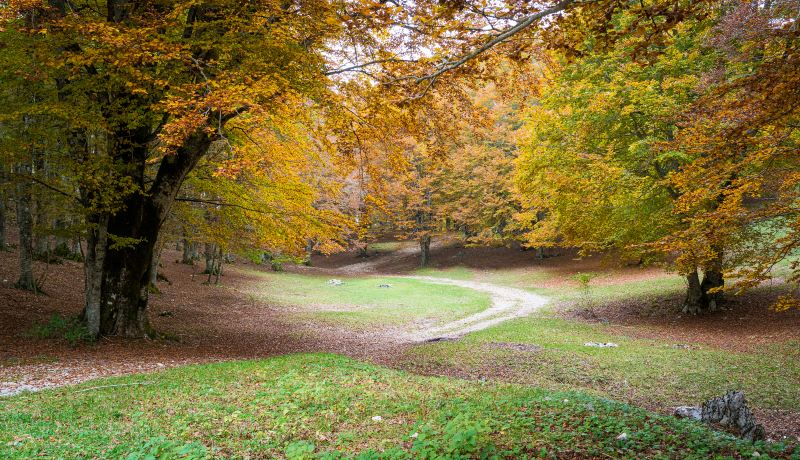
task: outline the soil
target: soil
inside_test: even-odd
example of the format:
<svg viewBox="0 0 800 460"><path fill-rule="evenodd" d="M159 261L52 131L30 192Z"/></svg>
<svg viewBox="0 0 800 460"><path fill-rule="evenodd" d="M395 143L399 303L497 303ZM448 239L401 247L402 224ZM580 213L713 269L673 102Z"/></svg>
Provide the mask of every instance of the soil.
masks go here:
<svg viewBox="0 0 800 460"><path fill-rule="evenodd" d="M706 346L741 352L747 352L758 346L796 341L800 341L800 310L775 311L772 307L777 299L785 290L776 286L765 286L737 296L729 295L719 311L696 316L682 313L680 309L683 299L681 293L608 302L589 311L566 304L560 308L561 315L571 319L609 324L612 330L631 337L655 339L681 344L689 347Z"/></svg>

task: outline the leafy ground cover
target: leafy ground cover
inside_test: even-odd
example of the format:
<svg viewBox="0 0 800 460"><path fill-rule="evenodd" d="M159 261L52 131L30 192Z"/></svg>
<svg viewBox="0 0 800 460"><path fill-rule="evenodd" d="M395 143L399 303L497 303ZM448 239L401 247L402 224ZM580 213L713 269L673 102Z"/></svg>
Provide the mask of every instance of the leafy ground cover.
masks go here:
<svg viewBox="0 0 800 460"><path fill-rule="evenodd" d="M383 325L399 326L416 321L436 322L456 319L485 310L490 304L489 295L460 287L434 284L419 280L394 277L364 277L312 276L290 273L275 273L251 271L260 280L252 286L250 294L267 303L294 307L299 309L298 318L313 319L359 328ZM332 285L328 281L334 278L342 280L342 285Z"/></svg>
<svg viewBox="0 0 800 460"><path fill-rule="evenodd" d="M799 458L783 444L745 443L696 423L659 416L640 409L606 399L575 392L555 392L520 386L417 376L332 355L306 354L284 356L261 361L244 361L180 367L158 373L88 382L78 386L25 394L3 400L0 415L0 458L79 458L87 455L102 458L193 458L230 457L310 459L317 458L402 459L465 458L575 458L604 457L627 458L719 458L750 457L756 452L765 457Z"/></svg>
<svg viewBox="0 0 800 460"><path fill-rule="evenodd" d="M419 368L454 368L467 375L500 374L510 380L534 384L548 388L586 390L609 397L628 400L652 406L665 407L694 403L721 394L730 389L743 389L751 402L758 407L772 409L787 409L800 407L800 358L798 343L771 344L746 352L741 352L660 341L629 338L604 325L580 323L545 315L511 321L466 336L459 341L432 343L412 348L406 361ZM617 348L597 348L584 346L588 342L614 342ZM522 351L497 344L530 345Z"/></svg>

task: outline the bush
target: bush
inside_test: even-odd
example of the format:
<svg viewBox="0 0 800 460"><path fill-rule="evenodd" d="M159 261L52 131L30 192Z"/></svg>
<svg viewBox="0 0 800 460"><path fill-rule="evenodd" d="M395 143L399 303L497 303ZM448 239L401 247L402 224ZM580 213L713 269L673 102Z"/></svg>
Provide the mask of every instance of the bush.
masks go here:
<svg viewBox="0 0 800 460"><path fill-rule="evenodd" d="M585 308L591 312L592 308L591 289L591 281L597 277L597 273L587 272L580 272L570 276L571 279L579 284L580 298L580 303Z"/></svg>

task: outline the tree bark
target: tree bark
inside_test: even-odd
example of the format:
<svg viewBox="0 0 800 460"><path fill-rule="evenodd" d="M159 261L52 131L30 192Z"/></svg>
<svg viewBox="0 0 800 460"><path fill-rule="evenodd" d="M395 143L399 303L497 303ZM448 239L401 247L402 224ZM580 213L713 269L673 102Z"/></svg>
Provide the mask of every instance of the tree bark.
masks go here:
<svg viewBox="0 0 800 460"><path fill-rule="evenodd" d="M6 202L5 195L0 196L0 251L6 251Z"/></svg>
<svg viewBox="0 0 800 460"><path fill-rule="evenodd" d="M123 238L131 243L122 245L108 246L103 269L101 296L100 334L122 336L135 338L148 336L151 332L147 317L148 289L152 271L154 250L159 233L175 197L187 174L207 151L213 140L205 131L198 131L192 135L176 153L165 156L162 160L155 178L147 194L134 193L125 198L123 209L108 217L108 233L119 240ZM147 143L132 133L127 139L140 139L131 147L134 151L128 158L135 177L143 184Z"/></svg>
<svg viewBox="0 0 800 460"><path fill-rule="evenodd" d="M191 242L186 235L183 239L183 250L181 263L191 265L198 259L197 247L197 243Z"/></svg>
<svg viewBox="0 0 800 460"><path fill-rule="evenodd" d="M695 270L686 275L687 287L686 297L683 308L683 313L696 314L701 313L704 309L704 301L699 276L697 270Z"/></svg>
<svg viewBox="0 0 800 460"><path fill-rule="evenodd" d="M719 306L723 301L724 294L722 290L724 286L724 276L722 272L723 260L722 251L717 251L717 257L711 261L704 269L704 275L701 284L701 288L706 298L706 302L707 310L711 312L717 311Z"/></svg>
<svg viewBox="0 0 800 460"><path fill-rule="evenodd" d="M431 235L424 235L419 240L421 255L421 267L425 267L429 264L430 260L430 255Z"/></svg>
<svg viewBox="0 0 800 460"><path fill-rule="evenodd" d="M160 261L161 254L163 249L163 245L159 238L154 248L154 252L152 258L150 274L150 280L149 285L151 289L155 292L159 292L157 287L158 275L158 269Z"/></svg>
<svg viewBox="0 0 800 460"><path fill-rule="evenodd" d="M212 275L215 273L216 265L216 245L212 243L205 243L204 253L205 263L205 268L203 272L205 274ZM210 275L208 280L210 283Z"/></svg>
<svg viewBox="0 0 800 460"><path fill-rule="evenodd" d="M718 311L719 307L723 300L724 294L720 289L724 287L724 278L721 267L722 256L713 261L704 271L703 277L701 282L697 269L686 275L687 283L687 292L685 301L683 307L683 312L695 315Z"/></svg>
<svg viewBox="0 0 800 460"><path fill-rule="evenodd" d="M35 281L32 268L33 252L32 242L33 234L33 220L31 210L31 188L30 183L26 177L30 173L30 169L28 165L21 165L17 167L20 178L16 190L16 206L17 222L19 233L19 258L20 276L16 284L17 287L34 292L38 291Z"/></svg>
<svg viewBox="0 0 800 460"><path fill-rule="evenodd" d="M87 250L84 256L85 284L85 295L84 318L88 330L92 337L96 337L100 334L101 302L103 271L106 254L107 240L108 216L103 216L94 222L89 222L90 227L87 233Z"/></svg>

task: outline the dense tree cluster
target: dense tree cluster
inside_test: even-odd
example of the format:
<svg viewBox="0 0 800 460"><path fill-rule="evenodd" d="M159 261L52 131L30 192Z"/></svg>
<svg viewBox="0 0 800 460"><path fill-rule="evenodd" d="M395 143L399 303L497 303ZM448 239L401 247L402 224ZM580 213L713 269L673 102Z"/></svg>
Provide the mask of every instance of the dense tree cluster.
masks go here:
<svg viewBox="0 0 800 460"><path fill-rule="evenodd" d="M7 0L0 5L0 240L12 209L19 233L20 288L38 291L31 260L56 256L82 258L86 274L85 322L92 335L147 336L147 301L164 245L181 240L187 264L205 256L208 275L219 275L222 260L231 252L302 257L310 251L332 252L355 240L362 243L386 227L419 241L426 264L432 235L455 229L475 244L520 239L530 246L575 246L587 251L620 251L643 262L663 262L688 277L687 311L715 309L727 277L737 277L739 288L753 287L770 276L770 266L793 254L800 242L797 200L800 91L797 2L571 1L543 4L533 2L320 0L302 1L64 1Z"/></svg>

